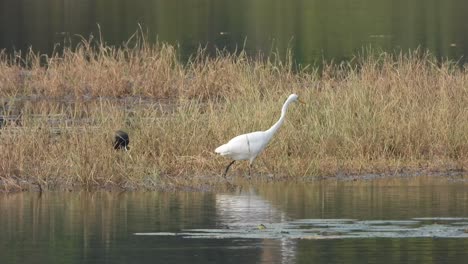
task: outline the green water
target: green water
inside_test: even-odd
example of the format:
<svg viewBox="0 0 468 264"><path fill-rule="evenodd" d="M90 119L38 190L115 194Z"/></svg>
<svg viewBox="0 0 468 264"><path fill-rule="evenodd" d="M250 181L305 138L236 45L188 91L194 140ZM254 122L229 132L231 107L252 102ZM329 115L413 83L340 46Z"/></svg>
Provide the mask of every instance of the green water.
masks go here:
<svg viewBox="0 0 468 264"><path fill-rule="evenodd" d="M229 193L162 193L154 192L132 193L110 193L106 192L90 193L45 193L40 196L36 193L4 194L0 196L0 263L235 263L464 263L468 257L468 238L447 237L442 233L426 236L429 229L443 230L444 219L458 219L457 225L462 232L468 225L468 186L465 182L438 182L400 179L387 181L370 181L361 183L329 182L300 185L276 184L253 187L245 187ZM272 238L224 237L190 237L167 235L136 235L136 233L165 233L180 234L192 229L220 229L231 232L242 229L250 230L249 234L267 232L272 226L295 221L319 223L328 219L353 219L372 222L389 221L413 222L417 219L434 219L426 223L428 229L416 237L406 237L404 232L397 237L386 238L376 233L360 238L343 238L315 239L307 234L302 238L292 239L286 234ZM263 223L267 229L262 231L256 227ZM330 226L322 225L323 230L329 230Z"/></svg>
<svg viewBox="0 0 468 264"><path fill-rule="evenodd" d="M74 43L80 40L79 34L87 39L91 34L98 38L98 23L105 41L109 44L118 45L127 40L137 29L139 23L149 35L149 41L160 40L179 45L185 58L195 51L200 44L212 51L214 47L225 48L232 51L243 47L252 54L259 52L267 53L278 50L282 55L289 46L292 50L296 61L303 64L320 62L324 59L337 61L350 59L364 48L369 46L387 51L404 50L420 48L429 50L437 56L459 60L468 52L468 26L466 15L468 11L468 0L358 0L354 1L336 0L254 0L240 0L236 1L218 0L83 0L77 1L49 0L23 1L0 0L0 48L23 50L31 46L36 50L51 53L55 43L64 44L64 38L69 39Z"/></svg>

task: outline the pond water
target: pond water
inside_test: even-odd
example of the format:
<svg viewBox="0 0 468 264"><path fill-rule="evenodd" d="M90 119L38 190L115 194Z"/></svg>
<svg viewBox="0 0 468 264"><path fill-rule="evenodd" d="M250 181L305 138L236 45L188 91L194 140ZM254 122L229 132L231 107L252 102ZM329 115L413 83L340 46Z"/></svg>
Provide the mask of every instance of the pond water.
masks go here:
<svg viewBox="0 0 468 264"><path fill-rule="evenodd" d="M304 64L320 62L324 59L337 61L349 59L355 54L370 46L387 51L415 49L419 47L429 50L439 57L447 57L458 60L468 53L468 24L465 17L468 12L468 0L357 0L353 1L333 0L254 0L239 0L235 1L223 0L80 0L47 0L25 1L0 0L0 49L26 49L30 46L43 52L52 52L56 43L64 43L64 39L71 39L74 44L81 39L80 35L87 39L91 34L98 38L98 23L105 41L110 44L120 44L127 40L138 28L138 24L149 34L149 41L160 40L174 44L179 44L182 52L182 57L187 57L197 49L200 44L212 51L214 46L232 51L243 47L253 54L259 51L266 53L277 49L282 55L289 46L292 50L296 61Z"/></svg>
<svg viewBox="0 0 468 264"><path fill-rule="evenodd" d="M261 184L253 186L245 185L230 192L211 193L183 192L174 193L154 192L78 192L72 193L52 192L39 195L35 193L4 194L0 196L0 263L362 263L463 263L468 257L468 184L465 180L454 182L428 180L423 178L394 179L359 182L326 181L308 184Z"/></svg>

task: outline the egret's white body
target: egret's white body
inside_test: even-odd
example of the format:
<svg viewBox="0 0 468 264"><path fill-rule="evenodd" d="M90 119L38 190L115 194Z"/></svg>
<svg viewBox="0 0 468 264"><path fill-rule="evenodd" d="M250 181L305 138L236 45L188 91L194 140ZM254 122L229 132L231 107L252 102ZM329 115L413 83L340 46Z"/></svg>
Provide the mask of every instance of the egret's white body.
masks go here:
<svg viewBox="0 0 468 264"><path fill-rule="evenodd" d="M224 176L225 176L230 166L237 160L249 160L249 165L251 166L256 157L263 151L284 121L287 109L290 103L297 101L301 102L296 94L291 94L283 105L280 118L271 128L265 131L258 131L240 135L233 138L227 143L216 148L215 152L223 156L229 157L234 160L227 166Z"/></svg>

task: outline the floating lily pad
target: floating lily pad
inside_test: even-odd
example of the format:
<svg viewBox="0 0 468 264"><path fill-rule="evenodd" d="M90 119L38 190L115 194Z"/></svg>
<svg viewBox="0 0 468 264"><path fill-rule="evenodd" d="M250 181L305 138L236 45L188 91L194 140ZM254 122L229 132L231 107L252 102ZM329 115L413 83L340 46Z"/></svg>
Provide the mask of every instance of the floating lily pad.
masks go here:
<svg viewBox="0 0 468 264"><path fill-rule="evenodd" d="M422 221L468 221L468 218L464 218L450 217L422 217L418 218L412 218L413 220Z"/></svg>
<svg viewBox="0 0 468 264"><path fill-rule="evenodd" d="M411 220L364 220L360 221L351 219L302 219L289 222L262 224L263 223L250 223L234 224L225 228L205 229L187 229L180 232L175 232L135 233L135 235L160 236L176 236L195 239L199 238L220 239L236 238L243 239L331 239L360 238L412 238L417 237L468 238L468 223L465 218L415 218ZM442 222L446 222L434 224L433 221Z"/></svg>
<svg viewBox="0 0 468 264"><path fill-rule="evenodd" d="M340 223L355 222L358 220L354 219L298 219L300 220L295 220L289 223L294 224L333 224Z"/></svg>
<svg viewBox="0 0 468 264"><path fill-rule="evenodd" d="M403 226L410 225L415 225L420 224L420 221L414 220L366 220L364 221L358 221L361 223L369 225L405 225Z"/></svg>

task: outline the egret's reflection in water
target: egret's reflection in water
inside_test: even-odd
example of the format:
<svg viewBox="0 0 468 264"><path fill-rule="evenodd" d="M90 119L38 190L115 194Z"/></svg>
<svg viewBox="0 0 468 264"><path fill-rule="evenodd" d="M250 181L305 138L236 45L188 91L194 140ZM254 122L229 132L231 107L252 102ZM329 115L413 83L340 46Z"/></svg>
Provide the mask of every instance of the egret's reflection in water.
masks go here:
<svg viewBox="0 0 468 264"><path fill-rule="evenodd" d="M263 225L268 229L270 223L281 223L289 220L286 214L273 206L270 202L257 195L252 188L247 191L238 195L222 194L216 195L216 206L217 218L220 222L220 224L229 228L238 228L243 225L247 228L251 228L256 226ZM292 263L295 258L296 245L296 241L287 238L273 239L263 239L262 245L261 261L266 263L274 261L284 263Z"/></svg>

